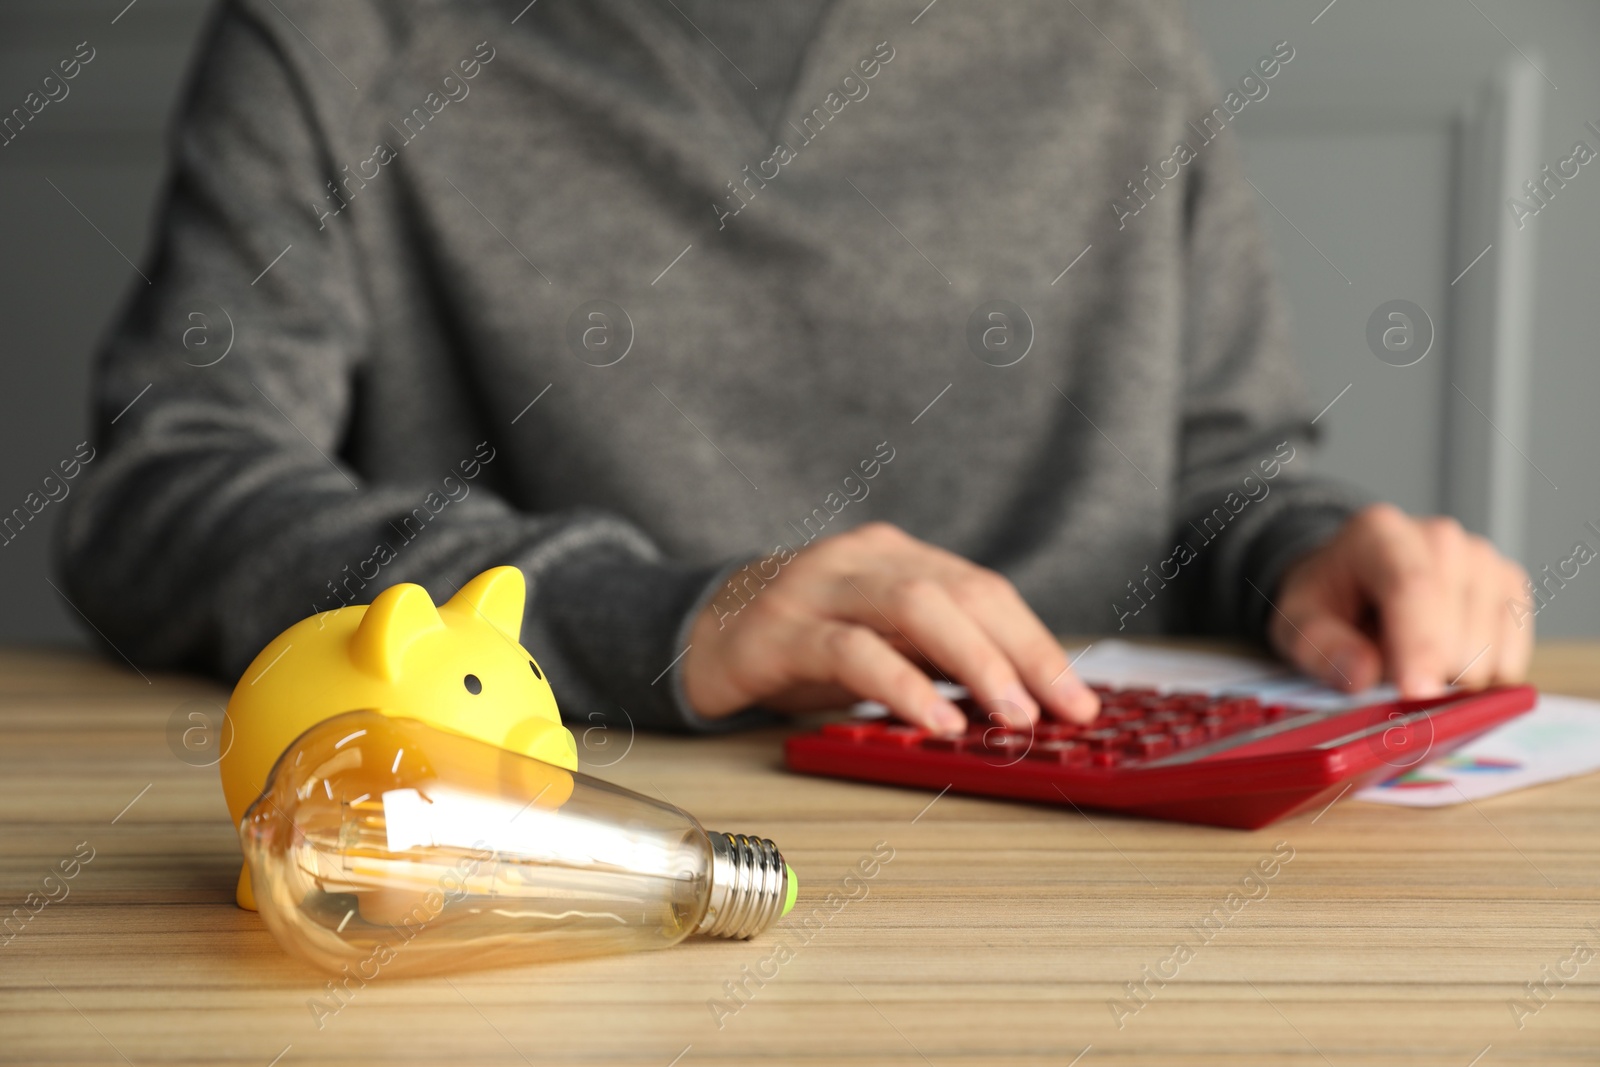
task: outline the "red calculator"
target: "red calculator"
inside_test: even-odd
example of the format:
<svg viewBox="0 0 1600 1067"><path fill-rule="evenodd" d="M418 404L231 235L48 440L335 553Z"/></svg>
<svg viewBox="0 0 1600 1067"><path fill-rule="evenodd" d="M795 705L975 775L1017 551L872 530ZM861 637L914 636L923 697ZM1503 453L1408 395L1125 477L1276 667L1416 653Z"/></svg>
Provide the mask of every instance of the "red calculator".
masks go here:
<svg viewBox="0 0 1600 1067"><path fill-rule="evenodd" d="M1413 701L1396 700L1334 709L1263 703L1254 697L1093 686L1102 699L1102 714L1086 727L1047 721L1023 731L990 725L970 700L958 701L973 722L964 736L944 737L886 719L863 719L827 724L818 732L792 737L785 743L788 767L806 773L1124 813L1174 821L1249 829L1331 802L1350 788L1395 776L1533 708L1537 693L1529 686L1502 687Z"/></svg>

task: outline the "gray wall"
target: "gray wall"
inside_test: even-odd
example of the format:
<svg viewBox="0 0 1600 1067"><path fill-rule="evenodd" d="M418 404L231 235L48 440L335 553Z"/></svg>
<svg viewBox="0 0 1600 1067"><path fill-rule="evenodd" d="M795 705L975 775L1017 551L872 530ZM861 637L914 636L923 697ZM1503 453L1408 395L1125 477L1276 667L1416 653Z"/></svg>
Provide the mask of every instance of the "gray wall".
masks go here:
<svg viewBox="0 0 1600 1067"><path fill-rule="evenodd" d="M1352 387L1319 423L1329 431L1322 465L1416 511L1442 506L1443 426L1450 403L1447 322L1438 314L1440 355L1400 372L1379 363L1364 345L1366 318L1383 301L1401 296L1431 309L1446 307L1450 280L1471 255L1451 245L1457 113L1500 62L1517 55L1501 29L1560 87L1548 94L1543 132L1544 162L1581 135L1585 119L1600 120L1600 5L1588 0L1476 0L1478 10L1464 0L1339 0L1313 23L1326 0L1192 0L1191 9L1225 79L1236 78L1280 39L1293 43L1297 57L1238 121L1251 178L1276 207L1261 203L1294 311L1300 358L1315 396L1329 400L1348 382ZM162 130L208 4L200 0L58 0L5 0L0 7L0 111L7 111L85 39L97 50L63 101L48 106L16 141L0 149L0 367L0 512L18 504L85 436L88 357L138 277L122 255L140 263L162 170ZM1600 170L1587 169L1538 220L1532 458L1560 488L1556 492L1530 470L1525 561L1533 569L1566 557L1585 520L1600 520L1600 431L1592 407L1600 396L1593 295L1600 257ZM78 641L82 622L46 581L56 507L51 505L0 553L0 641ZM1600 634L1600 567L1563 591L1538 620L1544 634Z"/></svg>
<svg viewBox="0 0 1600 1067"><path fill-rule="evenodd" d="M140 278L121 256L140 262L163 169L163 126L186 69L206 6L205 0L140 0L117 19L128 0L5 0L0 5L0 113L8 113L85 40L95 51L94 59L69 83L70 95L46 106L15 140L0 148L0 374L0 513L18 506L87 436L86 384L90 357L116 310ZM49 551L60 506L51 504L0 552L0 640L11 642L82 642L83 621L50 585Z"/></svg>

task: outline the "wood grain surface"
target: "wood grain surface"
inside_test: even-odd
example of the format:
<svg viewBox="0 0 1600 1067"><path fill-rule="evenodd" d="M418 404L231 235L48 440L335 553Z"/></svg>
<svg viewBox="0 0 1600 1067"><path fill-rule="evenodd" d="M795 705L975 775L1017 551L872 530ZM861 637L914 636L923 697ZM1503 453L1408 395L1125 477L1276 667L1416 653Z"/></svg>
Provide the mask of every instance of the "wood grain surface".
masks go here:
<svg viewBox="0 0 1600 1067"><path fill-rule="evenodd" d="M1468 805L1419 811L1344 801L1255 833L1183 826L933 794L794 776L781 770L781 730L705 740L590 733L584 769L685 807L710 828L772 837L801 876L800 902L792 916L752 943L697 939L665 952L430 979L373 981L321 1018L309 1003L327 996L323 978L281 953L256 917L231 903L239 856L214 767L186 763L170 736L192 703L226 696L207 683L54 651L0 651L0 915L39 908L0 948L0 1062L36 1064L632 1064L1080 1065L1121 1064L1592 1064L1600 1062L1600 958L1576 962L1577 944L1600 956L1600 774ZM1550 691L1600 697L1600 644L1542 645L1533 680ZM1289 858L1226 923L1195 929L1273 851ZM872 878L847 891L843 876L876 846L894 855Z"/></svg>

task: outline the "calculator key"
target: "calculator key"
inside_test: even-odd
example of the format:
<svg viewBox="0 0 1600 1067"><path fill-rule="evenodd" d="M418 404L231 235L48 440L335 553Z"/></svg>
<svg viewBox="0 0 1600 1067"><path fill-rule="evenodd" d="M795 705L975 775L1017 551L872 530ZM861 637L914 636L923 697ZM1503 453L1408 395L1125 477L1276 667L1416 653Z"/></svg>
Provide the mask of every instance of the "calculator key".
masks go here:
<svg viewBox="0 0 1600 1067"><path fill-rule="evenodd" d="M956 753L966 750L969 746L967 737L955 737L927 736L921 742L923 748L932 751Z"/></svg>
<svg viewBox="0 0 1600 1067"><path fill-rule="evenodd" d="M989 731L982 739L981 747L987 751L1014 754L1028 749L1035 741L1030 733L996 730Z"/></svg>
<svg viewBox="0 0 1600 1067"><path fill-rule="evenodd" d="M924 738L928 736L927 732L916 727L895 725L881 728L866 738L870 742L903 748L915 747Z"/></svg>
<svg viewBox="0 0 1600 1067"><path fill-rule="evenodd" d="M857 722L836 722L823 725L822 732L824 736L841 740L856 742L860 742L866 739L872 732L881 728L881 724Z"/></svg>
<svg viewBox="0 0 1600 1067"><path fill-rule="evenodd" d="M1104 751L1115 747L1123 735L1120 730L1109 728L1103 728L1084 732L1082 738L1091 748L1097 751Z"/></svg>
<svg viewBox="0 0 1600 1067"><path fill-rule="evenodd" d="M1131 755L1146 759L1159 757L1171 753L1175 746L1171 738L1164 735L1145 735L1137 739L1127 751Z"/></svg>
<svg viewBox="0 0 1600 1067"><path fill-rule="evenodd" d="M1029 759L1066 765L1087 763L1091 757L1090 747L1084 742L1072 740L1038 742L1026 753Z"/></svg>
<svg viewBox="0 0 1600 1067"><path fill-rule="evenodd" d="M1177 748L1188 748L1205 740L1205 731L1194 724L1185 722L1173 724L1168 734Z"/></svg>

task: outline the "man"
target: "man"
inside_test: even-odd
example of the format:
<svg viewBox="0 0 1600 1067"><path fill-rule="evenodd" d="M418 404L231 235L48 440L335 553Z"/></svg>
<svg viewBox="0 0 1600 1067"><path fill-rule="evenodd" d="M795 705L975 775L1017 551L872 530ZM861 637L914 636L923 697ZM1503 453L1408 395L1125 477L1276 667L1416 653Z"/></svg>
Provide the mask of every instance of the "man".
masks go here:
<svg viewBox="0 0 1600 1067"><path fill-rule="evenodd" d="M106 636L138 661L236 674L287 623L415 580L440 599L485 566L513 562L531 581L523 639L541 658L568 715L629 716L641 725L702 730L864 696L935 730L961 725L928 673L965 683L1001 719L1092 718L1097 706L1049 634L1183 630L1260 638L1308 673L1354 688L1392 677L1410 696L1521 677L1532 639L1502 607L1521 592L1522 572L1454 524L1369 507L1306 470L1311 424L1229 118L1260 89L1216 85L1176 7L1151 0L921 4L866 0L542 0L538 4L229 0L216 15L175 130L173 179L149 276L102 358L95 389L104 453L64 528L64 568L75 600ZM1264 40L1255 87L1292 69L1294 47Z"/></svg>

